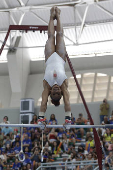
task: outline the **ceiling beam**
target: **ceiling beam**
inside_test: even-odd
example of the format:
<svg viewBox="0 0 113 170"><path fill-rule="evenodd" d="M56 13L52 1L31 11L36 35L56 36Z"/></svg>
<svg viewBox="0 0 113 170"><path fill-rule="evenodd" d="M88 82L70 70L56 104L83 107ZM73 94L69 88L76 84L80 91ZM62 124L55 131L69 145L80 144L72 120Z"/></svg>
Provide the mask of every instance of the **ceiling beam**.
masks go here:
<svg viewBox="0 0 113 170"><path fill-rule="evenodd" d="M14 45L16 41L18 34L19 31L17 31L16 30L15 35L10 45L10 47L14 47ZM25 15L25 13L23 13L20 18L18 25L21 25L24 17Z"/></svg>
<svg viewBox="0 0 113 170"><path fill-rule="evenodd" d="M25 5L22 0L17 0L22 7L25 6Z"/></svg>
<svg viewBox="0 0 113 170"><path fill-rule="evenodd" d="M89 5L87 5L84 13L83 19L81 25L80 32L79 33L77 42L79 42L80 38L81 38L81 35L83 31L85 23L85 21L89 7Z"/></svg>
<svg viewBox="0 0 113 170"><path fill-rule="evenodd" d="M113 17L113 13L112 13L100 5L96 3L96 6L101 10L107 14L111 17Z"/></svg>

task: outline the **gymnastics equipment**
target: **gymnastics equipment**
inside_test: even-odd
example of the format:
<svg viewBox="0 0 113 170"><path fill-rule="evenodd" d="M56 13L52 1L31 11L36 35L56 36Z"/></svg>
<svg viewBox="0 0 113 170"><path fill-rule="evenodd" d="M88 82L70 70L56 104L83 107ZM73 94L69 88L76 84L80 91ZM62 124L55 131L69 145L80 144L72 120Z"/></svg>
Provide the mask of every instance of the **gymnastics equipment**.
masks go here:
<svg viewBox="0 0 113 170"><path fill-rule="evenodd" d="M30 31L38 31L43 32L41 31L46 31L48 30L48 26L44 26L32 25L10 25L7 33L1 48L0 51L0 56L2 52L8 38L9 34L11 30L17 30L22 31L24 30L25 32ZM90 120L90 124L93 125L94 125L94 123L90 113L84 97L80 87L77 79L76 76L75 72L70 59L68 55L69 54L66 54L67 60L71 71L77 86L79 92L85 108L87 113ZM97 154L99 166L99 170L102 170L102 150L100 141L99 137L95 128L93 128L94 137L95 143ZM56 27L55 28L56 30Z"/></svg>
<svg viewBox="0 0 113 170"><path fill-rule="evenodd" d="M18 158L20 162L23 162L25 159L25 155L23 151L23 139L22 135L23 131L23 127L21 127L21 149L18 155Z"/></svg>

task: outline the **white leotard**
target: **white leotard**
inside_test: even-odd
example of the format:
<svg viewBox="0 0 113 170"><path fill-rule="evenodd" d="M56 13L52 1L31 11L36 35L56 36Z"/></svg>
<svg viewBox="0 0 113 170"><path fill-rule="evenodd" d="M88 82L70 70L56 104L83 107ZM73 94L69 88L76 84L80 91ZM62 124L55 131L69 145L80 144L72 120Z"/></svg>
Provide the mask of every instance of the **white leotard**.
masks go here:
<svg viewBox="0 0 113 170"><path fill-rule="evenodd" d="M60 86L61 86L65 79L67 79L67 76L65 74L65 68L64 70L65 61L55 52L47 59L46 64L46 68L44 77L44 81L45 79L51 87L56 84ZM54 74L55 72L57 76L55 77L53 76Z"/></svg>

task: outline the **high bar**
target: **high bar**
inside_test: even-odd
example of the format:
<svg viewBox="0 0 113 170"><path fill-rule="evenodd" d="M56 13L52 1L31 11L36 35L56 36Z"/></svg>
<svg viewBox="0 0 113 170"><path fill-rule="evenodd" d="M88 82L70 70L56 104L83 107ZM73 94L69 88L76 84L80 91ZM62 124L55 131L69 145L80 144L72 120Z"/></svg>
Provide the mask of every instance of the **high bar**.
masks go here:
<svg viewBox="0 0 113 170"><path fill-rule="evenodd" d="M45 125L31 124L0 124L0 127L33 127L42 128L44 126L47 128L66 128L64 127L68 128L67 127L70 129L71 128L109 128L113 127L113 124L98 125Z"/></svg>

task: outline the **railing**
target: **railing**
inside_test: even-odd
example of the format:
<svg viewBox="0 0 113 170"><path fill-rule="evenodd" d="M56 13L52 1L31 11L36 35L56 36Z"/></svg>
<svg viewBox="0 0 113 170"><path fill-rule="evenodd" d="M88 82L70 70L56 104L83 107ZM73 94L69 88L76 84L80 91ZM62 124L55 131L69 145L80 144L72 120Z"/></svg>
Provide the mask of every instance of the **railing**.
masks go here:
<svg viewBox="0 0 113 170"><path fill-rule="evenodd" d="M56 170L74 170L76 166L77 167L81 167L82 165L82 167L87 165L91 165L93 167L89 169L92 170L97 170L99 169L98 162L97 160L90 160L90 161L88 160L86 161L82 161L70 162L72 161L68 162L70 161L66 162L68 161L64 162L55 162L45 163L41 163L41 166L36 169L37 170L47 170L45 169L49 170L53 170L53 168L56 168ZM103 166L103 170L105 170L104 165L104 159L102 162Z"/></svg>

